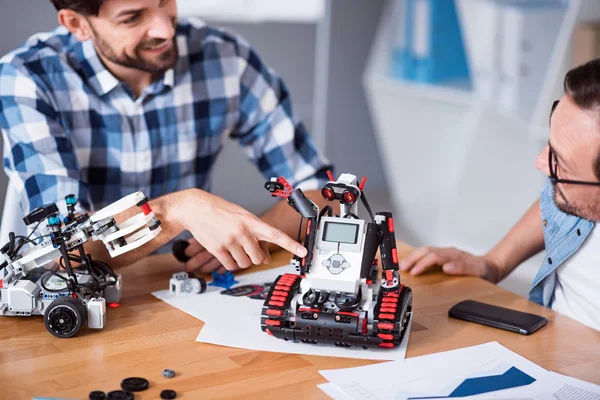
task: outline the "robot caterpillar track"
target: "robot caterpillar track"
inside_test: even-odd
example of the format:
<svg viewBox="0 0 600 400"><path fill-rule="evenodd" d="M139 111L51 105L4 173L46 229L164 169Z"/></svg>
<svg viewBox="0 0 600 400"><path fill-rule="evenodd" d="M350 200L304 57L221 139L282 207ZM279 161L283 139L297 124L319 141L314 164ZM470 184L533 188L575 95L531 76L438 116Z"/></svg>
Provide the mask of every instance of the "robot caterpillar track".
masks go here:
<svg viewBox="0 0 600 400"><path fill-rule="evenodd" d="M314 308L303 305L303 297L300 290L301 276L294 274L284 274L277 278L271 288L262 308L261 327L264 332L283 340L314 344L334 345L338 347L377 348L393 348L399 346L404 336L412 311L412 290L402 284L394 291L387 291L381 286L367 310L360 308L350 311L341 311L334 306L333 310L327 307ZM327 304L333 294L328 292L322 304ZM371 284L374 290L376 285Z"/></svg>

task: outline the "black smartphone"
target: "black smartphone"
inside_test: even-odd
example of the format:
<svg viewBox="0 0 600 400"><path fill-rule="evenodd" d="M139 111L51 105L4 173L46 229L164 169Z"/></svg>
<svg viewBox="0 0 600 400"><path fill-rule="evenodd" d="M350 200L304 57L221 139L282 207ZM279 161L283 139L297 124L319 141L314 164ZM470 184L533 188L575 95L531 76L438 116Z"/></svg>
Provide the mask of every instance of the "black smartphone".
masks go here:
<svg viewBox="0 0 600 400"><path fill-rule="evenodd" d="M533 314L518 311L480 302L472 300L465 300L453 306L449 311L450 317L493 327L518 333L525 335L530 335L547 324L548 320L544 317Z"/></svg>

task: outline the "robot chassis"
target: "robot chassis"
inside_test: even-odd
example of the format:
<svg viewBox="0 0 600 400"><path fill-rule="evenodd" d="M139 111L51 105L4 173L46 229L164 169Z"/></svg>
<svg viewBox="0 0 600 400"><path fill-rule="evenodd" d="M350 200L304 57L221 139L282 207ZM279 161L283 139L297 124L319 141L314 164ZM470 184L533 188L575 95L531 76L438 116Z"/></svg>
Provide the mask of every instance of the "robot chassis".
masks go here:
<svg viewBox="0 0 600 400"><path fill-rule="evenodd" d="M88 328L102 329L106 322L106 303L116 303L120 300L122 283L121 275L116 273L105 263L92 259L91 255L85 253L83 246L89 239L103 242L113 258L141 246L156 237L161 232L160 221L156 219L147 199L142 192L134 192L90 216L86 213L75 216L76 197L72 194L65 197L68 214L62 221L56 204L46 205L36 209L23 218L25 225L29 227L36 223L28 237L9 234L10 241L0 249L4 261L0 267L0 316L20 316L43 315L46 328L53 335L60 338L70 338L76 335L87 319ZM142 211L118 226L113 216L135 206L139 207ZM36 238L31 237L45 220L46 223L42 235ZM22 251L25 244L31 245ZM60 265L55 263L60 258Z"/></svg>
<svg viewBox="0 0 600 400"><path fill-rule="evenodd" d="M285 274L278 277L273 283L262 308L261 327L264 332L282 340L314 344L361 348L395 348L402 342L412 311L412 292L410 288L400 283L398 261L392 213L379 212L374 216L363 192L366 176L359 185L355 175L343 174L336 181L328 170L329 182L322 188L321 194L328 201L341 201L341 216L332 216L333 209L327 205L322 211L298 189L293 189L283 177L265 182L265 187L274 196L287 199L289 205L301 215L298 237L299 242L305 218L307 220L304 244L309 253L303 258L294 255L292 262L299 274ZM358 218L358 203L359 197L370 216L370 222ZM382 265L381 282L376 254L379 246Z"/></svg>

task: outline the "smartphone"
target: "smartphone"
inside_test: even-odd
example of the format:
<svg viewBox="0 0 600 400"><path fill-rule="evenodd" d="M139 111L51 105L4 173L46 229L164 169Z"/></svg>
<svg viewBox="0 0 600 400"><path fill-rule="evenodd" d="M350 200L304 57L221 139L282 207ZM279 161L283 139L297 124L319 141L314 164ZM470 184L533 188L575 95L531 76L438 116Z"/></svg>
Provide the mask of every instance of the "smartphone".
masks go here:
<svg viewBox="0 0 600 400"><path fill-rule="evenodd" d="M449 317L476 323L518 333L525 335L530 335L547 324L548 320L544 317L505 308L472 300L467 300L454 305L449 311Z"/></svg>

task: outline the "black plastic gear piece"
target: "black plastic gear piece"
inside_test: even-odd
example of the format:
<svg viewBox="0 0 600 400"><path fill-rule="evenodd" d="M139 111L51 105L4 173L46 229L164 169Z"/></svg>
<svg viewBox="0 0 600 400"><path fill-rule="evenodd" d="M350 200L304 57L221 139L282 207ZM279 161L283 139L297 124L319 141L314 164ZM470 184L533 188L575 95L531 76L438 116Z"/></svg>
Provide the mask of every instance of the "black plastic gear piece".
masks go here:
<svg viewBox="0 0 600 400"><path fill-rule="evenodd" d="M128 391L116 390L117 391L113 391L109 392L106 398L108 400L134 400L134 395L133 393Z"/></svg>
<svg viewBox="0 0 600 400"><path fill-rule="evenodd" d="M160 398L164 400L170 400L175 399L177 395L175 391L173 390L162 390L160 394Z"/></svg>
<svg viewBox="0 0 600 400"><path fill-rule="evenodd" d="M189 242L185 240L179 239L174 242L172 248L172 252L176 259L181 262L185 263L190 260L190 257L185 254L185 251L189 244Z"/></svg>
<svg viewBox="0 0 600 400"><path fill-rule="evenodd" d="M91 391L89 395L89 400L104 400L106 399L106 395L105 392L101 391Z"/></svg>
<svg viewBox="0 0 600 400"><path fill-rule="evenodd" d="M121 388L125 391L133 392L137 392L146 390L149 386L149 382L145 378L137 377L131 377L124 379L121 383Z"/></svg>

